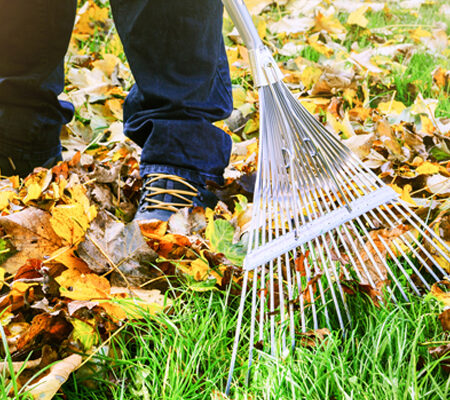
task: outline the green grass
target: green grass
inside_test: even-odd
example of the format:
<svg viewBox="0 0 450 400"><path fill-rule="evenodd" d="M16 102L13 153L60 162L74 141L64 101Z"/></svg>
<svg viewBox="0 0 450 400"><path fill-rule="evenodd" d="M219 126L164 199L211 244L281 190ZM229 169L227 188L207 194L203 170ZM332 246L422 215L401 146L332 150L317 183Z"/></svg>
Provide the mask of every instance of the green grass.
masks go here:
<svg viewBox="0 0 450 400"><path fill-rule="evenodd" d="M320 53L310 46L306 46L301 52L300 55L305 58L311 61L316 62L318 61L320 57Z"/></svg>
<svg viewBox="0 0 450 400"><path fill-rule="evenodd" d="M418 53L420 52L414 54L408 62L404 72L398 71L393 71L392 79L396 92L396 99L408 106L414 103L415 100L418 93L421 93L424 98L428 98L432 96L431 89L433 83L432 78L432 72L436 67L436 63L434 57L426 53Z"/></svg>
<svg viewBox="0 0 450 400"><path fill-rule="evenodd" d="M450 378L440 369L439 362L429 355L427 342L439 342L446 339L438 320L439 306L432 300L414 298L411 303L400 305L391 304L377 309L367 299L357 296L348 299L354 324L345 335L335 329L328 339L315 348L297 347L294 353L279 361L260 351L255 359L249 385L245 386L249 316L247 309L244 319L243 344L239 352L231 395L233 399L382 399L444 399L450 397ZM57 400L158 399L211 399L214 392L223 392L226 382L236 321L239 298L223 292L194 293L184 289L176 289L178 297L169 315L161 315L155 318L144 315L144 319L130 323L110 344L104 353L73 376L63 387L63 393L56 396ZM7 399L7 394L14 385L0 373L0 399ZM18 390L17 400L28 398Z"/></svg>
<svg viewBox="0 0 450 400"><path fill-rule="evenodd" d="M249 387L245 385L247 353L245 344L240 348L231 398L239 399L437 399L449 398L450 392L450 381L440 369L438 362L429 356L424 342L443 340L442 330L437 320L438 306L432 302L417 298L410 304L399 306L392 304L378 310L362 298L355 297L350 302L353 317L353 327L344 338L339 331L334 331L328 340L314 349L298 347L294 354L279 362L262 352L255 363ZM176 302L170 316L165 315L154 319L149 317L129 324L125 332L116 338L109 350L109 355L98 358L94 375L89 377L89 386L79 374L63 387L64 395L55 399L210 399L213 391L223 391L226 383L239 299L226 293L193 293L181 289L181 295ZM244 320L244 327L249 325L248 312ZM248 339L248 330L244 330L244 344Z"/></svg>

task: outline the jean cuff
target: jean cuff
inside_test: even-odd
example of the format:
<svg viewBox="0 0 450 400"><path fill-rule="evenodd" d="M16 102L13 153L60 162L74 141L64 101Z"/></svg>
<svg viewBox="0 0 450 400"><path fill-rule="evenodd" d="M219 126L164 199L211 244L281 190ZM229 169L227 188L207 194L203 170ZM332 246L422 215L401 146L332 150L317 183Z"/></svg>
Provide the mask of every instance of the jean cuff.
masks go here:
<svg viewBox="0 0 450 400"><path fill-rule="evenodd" d="M10 157L14 160L14 159L31 161L37 164L44 163L50 159L57 156L61 154L62 150L61 144L47 148L44 150L35 151L35 150L22 149L16 144L9 142L4 142L0 137L0 154Z"/></svg>
<svg viewBox="0 0 450 400"><path fill-rule="evenodd" d="M207 180L213 181L220 185L224 185L224 180L223 176L214 175L197 171L169 165L151 164L140 164L140 173L142 177L144 177L149 174L158 173L168 174L175 175L179 176L189 181L200 185L204 185Z"/></svg>

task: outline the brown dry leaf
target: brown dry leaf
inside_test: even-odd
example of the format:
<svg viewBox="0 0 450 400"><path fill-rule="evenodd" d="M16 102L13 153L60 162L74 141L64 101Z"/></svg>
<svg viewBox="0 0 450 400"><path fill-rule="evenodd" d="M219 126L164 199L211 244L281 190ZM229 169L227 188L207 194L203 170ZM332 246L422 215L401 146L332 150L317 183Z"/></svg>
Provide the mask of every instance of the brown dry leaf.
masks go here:
<svg viewBox="0 0 450 400"><path fill-rule="evenodd" d="M430 354L434 357L442 360L440 361L440 365L443 370L447 373L450 373L450 344L446 344L438 347L430 348L428 349Z"/></svg>
<svg viewBox="0 0 450 400"><path fill-rule="evenodd" d="M433 79L437 86L441 89L445 89L449 85L450 77L450 71L448 71L440 67L438 67L433 71L432 76L433 74Z"/></svg>
<svg viewBox="0 0 450 400"><path fill-rule="evenodd" d="M25 331L22 336L17 339L17 351L24 351L33 349L36 345L40 347L45 344L58 344L67 338L73 327L62 317L58 316L54 316L45 313L34 316L30 328Z"/></svg>
<svg viewBox="0 0 450 400"><path fill-rule="evenodd" d="M331 333L328 328L321 328L323 329L311 330L300 334L300 344L305 347L309 347L313 348L317 346L319 344L323 343Z"/></svg>
<svg viewBox="0 0 450 400"><path fill-rule="evenodd" d="M444 331L450 331L450 307L448 307L439 315L438 319L439 318L441 324Z"/></svg>
<svg viewBox="0 0 450 400"><path fill-rule="evenodd" d="M392 129L388 122L384 120L380 120L377 124L376 128L379 138L384 145L390 152L396 158L403 158L402 148L394 134Z"/></svg>
<svg viewBox="0 0 450 400"><path fill-rule="evenodd" d="M355 280L344 280L346 281L341 281L343 290L346 293L350 295L354 295L358 292L363 293L369 296L375 306L378 307L380 306L379 302L382 292L379 288L375 288L369 284L364 284ZM385 282L380 282L377 286L382 287Z"/></svg>
<svg viewBox="0 0 450 400"><path fill-rule="evenodd" d="M391 229L382 229L374 230L369 232L370 240L367 238L365 245L367 246L368 252L364 249L366 248L356 241L358 252L372 280L375 284L377 290L386 283L388 278L387 271L384 265L385 260L390 251L394 254L399 254L399 251L396 246L404 250L404 246L398 238L411 229L407 226L403 225L399 225ZM364 285L369 285L370 283L366 275L365 269L362 266L359 257L355 258L356 263L355 267L360 271L362 278L360 283ZM375 261L376 265L373 265L371 258Z"/></svg>
<svg viewBox="0 0 450 400"><path fill-rule="evenodd" d="M95 273L104 273L113 269L115 271L113 274L114 280L123 278L122 274L126 277L127 281L121 283L126 285L131 284L134 286L138 286L155 277L157 271L152 267L152 263L156 260L158 256L147 244L142 234L138 222L133 222L125 225L110 214L102 210L96 219L92 222L91 226L87 232L85 240L79 246L77 252L80 258L84 260Z"/></svg>
<svg viewBox="0 0 450 400"><path fill-rule="evenodd" d="M8 216L0 217L0 225L11 238L11 242L18 252L6 260L6 262L2 265L8 273L15 274L20 267L26 263L28 259L41 259L47 256L49 257L62 246L62 242L53 229L50 222L51 217L50 214L37 208L30 207L26 209Z"/></svg>
<svg viewBox="0 0 450 400"><path fill-rule="evenodd" d="M355 135L347 139L343 140L343 143L362 160L363 160L368 156L370 152L374 134L363 134L361 135Z"/></svg>
<svg viewBox="0 0 450 400"><path fill-rule="evenodd" d="M72 354L54 365L50 369L49 374L44 377L37 382L27 386L24 389L32 395L35 400L51 400L60 388L73 372L78 369L82 362L82 357L76 354Z"/></svg>
<svg viewBox="0 0 450 400"><path fill-rule="evenodd" d="M12 369L16 375L19 371L23 371L25 369L33 369L39 366L42 360L42 358L41 358L33 360L23 361L12 362ZM10 367L8 361L1 361L0 364L0 374L6 374L9 378L9 376L11 372Z"/></svg>
<svg viewBox="0 0 450 400"><path fill-rule="evenodd" d="M308 259L310 251L308 249L305 254L302 253L295 261L295 267L296 271L300 272L300 274L302 277L306 277L306 274L305 261L308 262Z"/></svg>

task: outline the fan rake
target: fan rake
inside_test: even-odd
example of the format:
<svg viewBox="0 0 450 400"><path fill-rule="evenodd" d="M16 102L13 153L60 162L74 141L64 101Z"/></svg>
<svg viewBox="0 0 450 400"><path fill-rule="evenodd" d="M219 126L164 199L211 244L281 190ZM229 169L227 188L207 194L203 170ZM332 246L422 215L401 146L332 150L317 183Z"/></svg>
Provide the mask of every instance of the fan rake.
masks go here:
<svg viewBox="0 0 450 400"><path fill-rule="evenodd" d="M351 323L351 317L345 295L351 284L360 286L378 302L389 300L396 302L400 298L408 301L411 294L420 295L431 288L431 284L445 279L447 275L441 264L450 264L450 250L446 243L411 210L398 196L396 192L387 186L346 147L302 106L282 81L282 74L268 49L261 42L243 0L222 0L228 13L234 22L248 49L253 76L259 92L260 110L260 142L257 177L254 195L252 222L249 230L247 255L243 263L244 273L236 332L226 393L229 392L239 346L244 312L248 297L251 303L249 335L249 371L252 364L255 347L268 348L273 357L294 348L298 333L325 326L332 330L332 312L337 318L337 327L344 331Z"/></svg>

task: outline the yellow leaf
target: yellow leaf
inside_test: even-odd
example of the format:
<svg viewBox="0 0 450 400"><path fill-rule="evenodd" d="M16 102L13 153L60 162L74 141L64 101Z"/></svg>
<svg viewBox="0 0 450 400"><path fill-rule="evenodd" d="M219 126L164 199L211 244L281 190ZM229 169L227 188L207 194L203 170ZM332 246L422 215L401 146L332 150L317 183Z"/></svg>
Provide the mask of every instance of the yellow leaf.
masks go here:
<svg viewBox="0 0 450 400"><path fill-rule="evenodd" d="M310 89L313 85L320 77L322 74L322 70L319 68L312 66L308 66L302 71L301 76L301 80L304 86L308 89Z"/></svg>
<svg viewBox="0 0 450 400"><path fill-rule="evenodd" d="M401 102L394 100L391 101L379 103L377 108L381 113L386 114L391 114L400 115L405 108L406 110L406 106Z"/></svg>
<svg viewBox="0 0 450 400"><path fill-rule="evenodd" d="M429 32L420 27L410 31L410 38L414 40L415 42L420 43L424 37L432 37L432 34Z"/></svg>
<svg viewBox="0 0 450 400"><path fill-rule="evenodd" d="M40 185L36 183L33 183L28 186L27 194L23 199L23 203L26 204L30 202L30 201L37 200L40 196L42 194L42 190Z"/></svg>
<svg viewBox="0 0 450 400"><path fill-rule="evenodd" d="M108 279L93 273L87 274L80 273L78 270L72 269L68 269L55 279L60 286L61 297L62 296L75 300L84 300L86 301L102 299L108 299L110 296L110 285Z"/></svg>
<svg viewBox="0 0 450 400"><path fill-rule="evenodd" d="M368 20L364 15L368 9L370 7L366 5L359 8L351 13L350 14L348 18L347 23L351 25L356 25L360 26L364 28L367 27L369 21Z"/></svg>
<svg viewBox="0 0 450 400"><path fill-rule="evenodd" d="M84 321L77 319L72 319L71 322L74 328L72 332L71 336L73 340L78 341L82 344L84 351L88 351L98 344L101 339L95 327L96 325L95 319Z"/></svg>
<svg viewBox="0 0 450 400"><path fill-rule="evenodd" d="M443 290L439 287L440 283L436 283L432 285L431 289L430 294L443 303L444 307L450 307L450 292L447 292ZM447 280L440 284L442 284L450 288L450 284Z"/></svg>
<svg viewBox="0 0 450 400"><path fill-rule="evenodd" d="M334 15L325 16L319 11L315 18L315 25L313 31L318 32L324 30L331 34L339 34L347 32L345 28Z"/></svg>
<svg viewBox="0 0 450 400"><path fill-rule="evenodd" d="M80 204L76 203L75 204L65 205L59 205L54 207L51 212L52 216L50 220L51 225L56 234L65 241L68 245L76 245L82 241L89 226L90 221L88 216L85 212Z"/></svg>
<svg viewBox="0 0 450 400"><path fill-rule="evenodd" d="M435 126L434 126L432 121L427 116L421 115L420 117L423 131L429 134L433 134L435 130Z"/></svg>
<svg viewBox="0 0 450 400"><path fill-rule="evenodd" d="M5 269L1 267L0 268L0 290L1 290L5 282L4 280L5 274Z"/></svg>
<svg viewBox="0 0 450 400"><path fill-rule="evenodd" d="M388 185L393 188L396 192L400 194L400 199L406 202L411 206L418 207L417 203L414 201L410 194L412 190L412 189L411 185L406 185L402 188L394 184Z"/></svg>
<svg viewBox="0 0 450 400"><path fill-rule="evenodd" d="M109 108L111 112L118 120L122 121L123 119L123 105L121 100L114 98L110 99L108 99L105 103L105 105Z"/></svg>
<svg viewBox="0 0 450 400"><path fill-rule="evenodd" d="M245 90L241 87L235 87L237 88L233 88L232 92L233 98L233 104L235 109L237 109L246 103L246 99L247 95Z"/></svg>
<svg viewBox="0 0 450 400"><path fill-rule="evenodd" d="M16 197L16 193L14 191L8 190L3 190L5 191L0 191L0 211L2 211L9 206L10 202L11 201Z"/></svg>
<svg viewBox="0 0 450 400"><path fill-rule="evenodd" d="M299 100L304 107L311 113L313 114L317 113L320 109L326 109L330 102L330 100L326 98L300 98Z"/></svg>
<svg viewBox="0 0 450 400"><path fill-rule="evenodd" d="M112 311L111 305L120 307L121 311L116 307L114 311L118 314L114 314L117 318L124 313L128 319L139 319L144 317L144 313L147 314L154 315L164 310L164 307L171 305L171 301L161 294L160 290L148 290L133 288L130 289L118 287L113 287L111 290L111 294L114 298L108 302L100 301L100 306L104 307L107 312ZM109 303L106 307L105 305Z"/></svg>
<svg viewBox="0 0 450 400"><path fill-rule="evenodd" d="M109 15L109 11L107 7L103 8L97 6L93 0L89 0L89 1L85 3L83 7L79 9L75 29L75 33L80 34L93 34L95 29L95 23L104 23L108 19Z"/></svg>
<svg viewBox="0 0 450 400"><path fill-rule="evenodd" d="M261 39L264 39L266 35L266 29L267 27L265 19L261 17L257 16L255 16L254 18L253 16L253 21L257 29L258 34Z"/></svg>
<svg viewBox="0 0 450 400"><path fill-rule="evenodd" d="M239 49L236 47L230 47L226 49L227 57L229 64L231 65L238 61L239 57Z"/></svg>
<svg viewBox="0 0 450 400"><path fill-rule="evenodd" d="M337 133L341 132L342 134L343 139L348 139L356 135L350 122L349 117L347 112L346 112L344 117L345 118L340 121L335 118L331 113L327 112L327 120L330 124L335 132Z"/></svg>
<svg viewBox="0 0 450 400"><path fill-rule="evenodd" d="M425 162L415 169L418 174L431 175L438 173L440 169L439 165L430 163L431 162Z"/></svg>
<svg viewBox="0 0 450 400"><path fill-rule="evenodd" d="M335 50L329 47L324 44L317 41L309 41L310 46L319 53L324 55L328 58L332 56Z"/></svg>
<svg viewBox="0 0 450 400"><path fill-rule="evenodd" d="M100 69L109 79L113 73L116 66L116 65L120 63L120 59L116 56L112 54L106 54L103 56L103 60L98 60L93 62L94 68Z"/></svg>
<svg viewBox="0 0 450 400"><path fill-rule="evenodd" d="M208 277L209 273L209 265L207 262L200 258L197 259L191 262L191 269L192 273L191 273L195 280L200 281L201 281Z"/></svg>

